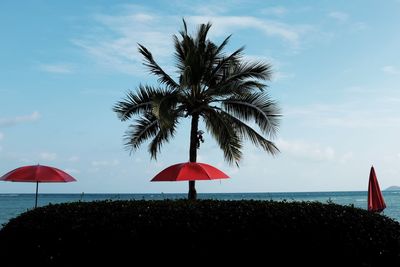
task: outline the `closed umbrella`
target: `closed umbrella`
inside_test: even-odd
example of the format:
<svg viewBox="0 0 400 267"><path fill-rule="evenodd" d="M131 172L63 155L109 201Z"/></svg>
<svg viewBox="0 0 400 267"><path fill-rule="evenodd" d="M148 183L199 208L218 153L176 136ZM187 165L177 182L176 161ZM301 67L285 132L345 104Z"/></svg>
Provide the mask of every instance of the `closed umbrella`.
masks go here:
<svg viewBox="0 0 400 267"><path fill-rule="evenodd" d="M386 207L386 205L382 194L379 185L374 168L372 165L370 172L369 178L368 195L368 210L374 212L382 212Z"/></svg>
<svg viewBox="0 0 400 267"><path fill-rule="evenodd" d="M36 183L35 209L37 207L38 191L38 187L39 183L65 182L72 182L77 181L72 176L61 170L54 167L46 166L37 164L39 165L24 166L13 170L2 176L0 180L4 181L19 182L32 182Z"/></svg>

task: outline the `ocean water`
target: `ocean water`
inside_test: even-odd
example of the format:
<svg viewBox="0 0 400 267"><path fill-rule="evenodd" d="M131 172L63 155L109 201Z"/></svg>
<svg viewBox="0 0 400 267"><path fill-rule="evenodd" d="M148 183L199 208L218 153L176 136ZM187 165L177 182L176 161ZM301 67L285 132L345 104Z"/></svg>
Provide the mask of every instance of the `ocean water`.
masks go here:
<svg viewBox="0 0 400 267"><path fill-rule="evenodd" d="M353 205L360 208L367 209L367 191L355 191L353 192L311 192L265 193L229 193L207 194L198 194L199 199L235 200L250 199L256 200L297 201L318 201L324 203L331 202L343 205ZM54 204L59 203L81 201L108 200L152 200L173 199L186 198L186 194L40 194L38 200L38 206L48 205L50 203ZM0 194L0 228L12 218L28 210L33 208L35 200L35 194ZM382 191L387 207L383 213L385 215L400 222L400 191Z"/></svg>

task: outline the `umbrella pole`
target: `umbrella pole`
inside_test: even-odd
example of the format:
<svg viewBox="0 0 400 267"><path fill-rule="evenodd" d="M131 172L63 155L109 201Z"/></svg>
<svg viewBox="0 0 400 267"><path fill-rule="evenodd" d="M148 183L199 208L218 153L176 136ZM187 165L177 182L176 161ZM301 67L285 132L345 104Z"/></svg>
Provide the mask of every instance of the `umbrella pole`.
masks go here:
<svg viewBox="0 0 400 267"><path fill-rule="evenodd" d="M39 182L36 182L36 191L35 204L35 208L37 208L38 193L38 186Z"/></svg>

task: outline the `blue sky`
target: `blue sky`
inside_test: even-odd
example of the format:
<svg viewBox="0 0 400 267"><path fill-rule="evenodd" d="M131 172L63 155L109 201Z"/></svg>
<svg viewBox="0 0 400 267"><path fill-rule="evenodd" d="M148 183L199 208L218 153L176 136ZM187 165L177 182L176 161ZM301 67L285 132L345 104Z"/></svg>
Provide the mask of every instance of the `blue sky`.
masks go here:
<svg viewBox="0 0 400 267"><path fill-rule="evenodd" d="M400 184L400 38L398 27L400 23L400 1L231 1L227 3L216 1L0 1L0 175L23 165L40 164L54 166L69 172L79 182L64 184L43 184L40 192L108 192L113 193L178 192L187 193L187 183L149 183L152 177L168 165L188 160L189 127L187 123L182 124L174 141L164 147L157 161L150 160L146 146L131 155L124 149L122 137L130 122L121 123L112 111L112 106L140 84L157 84L143 67L141 58L137 50L137 42L149 48L162 66L174 76L172 35L178 33L182 26L181 19L185 17L192 32L199 23L213 22L210 37L214 42L220 42L229 34L233 35L227 51L233 51L245 44L245 58L261 60L273 64L274 77L269 83L269 94L280 103L283 115L279 133L274 140L282 152L274 158L247 143L240 169L224 163L222 153L208 134L199 152L199 160L216 166L230 175L231 179L197 183L197 192L258 192L367 190L370 165L374 165L382 188ZM2 182L0 186L0 193L33 192L33 184Z"/></svg>

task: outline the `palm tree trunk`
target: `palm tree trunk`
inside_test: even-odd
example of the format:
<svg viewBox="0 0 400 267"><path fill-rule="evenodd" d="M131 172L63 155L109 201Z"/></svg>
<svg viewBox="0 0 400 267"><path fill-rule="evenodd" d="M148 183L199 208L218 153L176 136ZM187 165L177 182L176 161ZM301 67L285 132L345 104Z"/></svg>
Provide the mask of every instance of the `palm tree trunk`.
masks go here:
<svg viewBox="0 0 400 267"><path fill-rule="evenodd" d="M198 127L199 115L197 114L193 114L192 117L191 125L190 142L190 146L189 157L190 157L189 161L192 162L196 162L197 158L197 141L198 143L197 137ZM188 199L191 200L196 200L197 198L197 193L195 187L195 181L189 181L189 186Z"/></svg>

